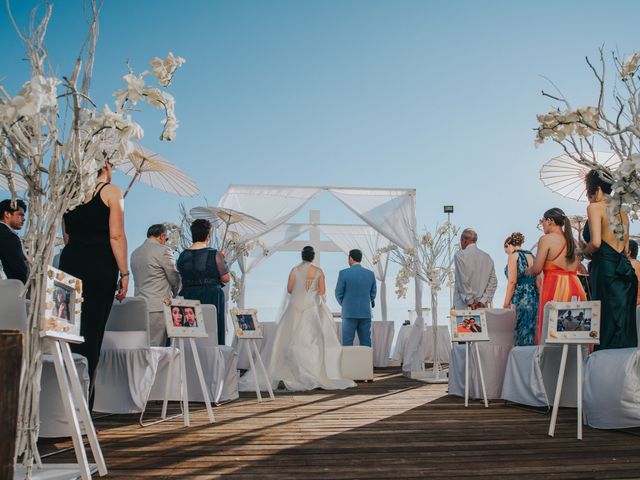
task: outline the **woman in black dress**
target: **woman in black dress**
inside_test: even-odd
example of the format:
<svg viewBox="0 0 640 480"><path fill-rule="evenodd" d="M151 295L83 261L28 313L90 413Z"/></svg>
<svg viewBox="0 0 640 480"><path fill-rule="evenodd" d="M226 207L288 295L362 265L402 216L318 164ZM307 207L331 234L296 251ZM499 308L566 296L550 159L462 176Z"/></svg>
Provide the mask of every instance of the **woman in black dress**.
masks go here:
<svg viewBox="0 0 640 480"><path fill-rule="evenodd" d="M114 297L120 301L126 296L129 278L127 244L124 228L124 209L122 193L118 186L111 184L112 166L107 160L104 167L99 171L97 184L92 198L86 203L66 213L63 218L63 229L65 245L60 258L60 269L82 280L83 286L83 299L81 319L81 334L84 338L84 343L71 345L72 351L87 357L90 380L90 409L93 405L94 376L99 357L106 324L113 302Z"/></svg>
<svg viewBox="0 0 640 480"><path fill-rule="evenodd" d="M211 224L208 220L198 219L191 224L192 239L193 243L190 249L183 250L177 261L177 267L180 273L182 281L182 289L179 294L186 299L199 300L203 304L211 304L216 306L217 316L218 344L225 345L225 298L222 288L230 279L229 272L222 253L209 247L211 235Z"/></svg>

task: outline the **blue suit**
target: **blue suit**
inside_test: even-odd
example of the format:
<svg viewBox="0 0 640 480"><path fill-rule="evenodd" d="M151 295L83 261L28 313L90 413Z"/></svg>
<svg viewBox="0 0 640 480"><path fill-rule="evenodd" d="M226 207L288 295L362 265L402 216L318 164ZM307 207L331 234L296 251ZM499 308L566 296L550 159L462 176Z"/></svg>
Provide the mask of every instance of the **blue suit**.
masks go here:
<svg viewBox="0 0 640 480"><path fill-rule="evenodd" d="M356 331L361 345L371 347L371 305L376 296L376 281L374 273L358 264L353 264L352 266L339 272L335 293L338 302L342 308L342 329L343 345L352 346Z"/></svg>

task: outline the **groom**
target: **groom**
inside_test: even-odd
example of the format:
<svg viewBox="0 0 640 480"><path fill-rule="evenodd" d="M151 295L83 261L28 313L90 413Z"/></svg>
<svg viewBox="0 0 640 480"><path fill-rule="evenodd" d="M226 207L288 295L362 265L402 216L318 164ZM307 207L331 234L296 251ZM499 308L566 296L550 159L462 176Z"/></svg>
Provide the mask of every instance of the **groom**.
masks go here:
<svg viewBox="0 0 640 480"><path fill-rule="evenodd" d="M352 346L357 330L360 345L371 347L371 309L374 305L374 300L376 296L376 280L373 272L361 266L362 253L359 249L350 250L348 260L350 267L339 272L335 293L338 302L342 308L342 334L343 346Z"/></svg>

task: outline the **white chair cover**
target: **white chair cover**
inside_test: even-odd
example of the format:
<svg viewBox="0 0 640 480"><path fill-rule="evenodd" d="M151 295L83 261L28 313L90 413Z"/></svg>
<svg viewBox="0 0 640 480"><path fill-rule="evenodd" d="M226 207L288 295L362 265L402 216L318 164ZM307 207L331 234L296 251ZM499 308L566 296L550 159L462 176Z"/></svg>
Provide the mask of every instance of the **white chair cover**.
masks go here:
<svg viewBox="0 0 640 480"><path fill-rule="evenodd" d="M514 344L514 335L516 319L514 309L487 309L486 313L487 327L489 334L490 342L477 342L483 369L487 398L492 399L500 398L507 361L510 352ZM465 349L464 344L455 344L451 350L451 360L449 366L449 394L460 396L464 396L465 362ZM470 368L469 385L469 398L483 398L475 347L469 349L469 364Z"/></svg>
<svg viewBox="0 0 640 480"><path fill-rule="evenodd" d="M587 424L592 427L606 429L640 427L640 351L634 347L624 349L610 349L595 352L588 357L585 368L583 406Z"/></svg>
<svg viewBox="0 0 640 480"><path fill-rule="evenodd" d="M228 346L219 346L217 338L217 323L216 306L203 304L202 308L205 321L205 327L209 337L195 339L196 346L209 396L211 401L217 403L237 399L239 374L237 368L237 355L233 348ZM195 367L193 352L189 341L185 338L185 358L187 369L187 383L189 401L201 402L205 401ZM150 400L164 400L165 388L168 377L169 358L162 360L157 377L150 395ZM169 390L169 400L177 401L181 400L180 379L180 363L174 360L172 368L172 384Z"/></svg>
<svg viewBox="0 0 640 480"><path fill-rule="evenodd" d="M514 347L510 353L504 380L501 398L515 403L537 407L549 407L553 405L562 351L562 345L548 345ZM575 346L570 346L563 383L562 395L560 401L560 406L576 408L577 404L577 368Z"/></svg>
<svg viewBox="0 0 640 480"><path fill-rule="evenodd" d="M640 426L640 350L633 348L613 349L598 351L589 356L586 361L585 368L583 401L586 420L588 425L597 428L607 429L616 428L631 428ZM638 330L638 347L640 347L640 307L636 308L636 322Z"/></svg>
<svg viewBox="0 0 640 480"><path fill-rule="evenodd" d="M438 343L438 360L442 363L450 363L451 341L449 327L445 325L438 325L437 329ZM408 339L411 332L411 325L405 325L400 328L396 342L393 355L393 359L403 363ZM434 345L432 331L432 327L426 324L423 336L426 349L425 354L425 362L434 362Z"/></svg>
<svg viewBox="0 0 640 480"><path fill-rule="evenodd" d="M39 438L46 438L67 437L71 437L71 429L68 422L57 379L54 363L52 355L44 354L43 359L39 411L40 424L39 431ZM84 396L88 399L89 385L88 363L85 357L74 353L72 354ZM81 422L81 431L85 431Z"/></svg>
<svg viewBox="0 0 640 480"><path fill-rule="evenodd" d="M44 354L42 360L42 368L40 398L44 400L39 403L39 418L40 424L39 437L65 437L71 435L58 383L52 356ZM26 301L19 296L23 286L22 282L13 280L0 280L0 328L21 330L24 334L27 330L27 320ZM85 397L87 399L89 386L88 367L86 358L77 354L73 354L74 361Z"/></svg>
<svg viewBox="0 0 640 480"><path fill-rule="evenodd" d="M149 337L149 320L146 300L142 297L130 297L124 299L122 303L114 303L107 323L99 362L96 372L94 410L100 412L125 414L143 412L156 377L160 360L170 355L170 349L166 347L151 347Z"/></svg>

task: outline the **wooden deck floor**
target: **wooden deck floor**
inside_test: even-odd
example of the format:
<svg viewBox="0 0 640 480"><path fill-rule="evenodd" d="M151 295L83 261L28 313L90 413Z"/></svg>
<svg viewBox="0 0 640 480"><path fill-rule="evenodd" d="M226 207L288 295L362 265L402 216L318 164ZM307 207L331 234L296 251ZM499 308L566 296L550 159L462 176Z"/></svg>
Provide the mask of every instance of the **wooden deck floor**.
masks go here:
<svg viewBox="0 0 640 480"><path fill-rule="evenodd" d="M480 402L472 402L466 410L461 399L446 395L446 385L427 385L404 378L395 370L379 370L374 382L343 392L316 391L303 394L278 394L276 401L259 404L248 394L237 401L215 408L216 424L208 425L204 405L192 404L192 428L183 428L181 419L141 429L134 415L109 416L96 421L110 477L133 478L279 478L331 479L414 478L640 478L640 437L625 432L596 430L585 427L583 441L575 439L575 409L561 409L555 438L547 437L550 416L493 402L487 410ZM74 461L73 451L46 459L55 462ZM42 444L42 452L70 444L62 441ZM151 405L151 413L159 411L159 405Z"/></svg>

